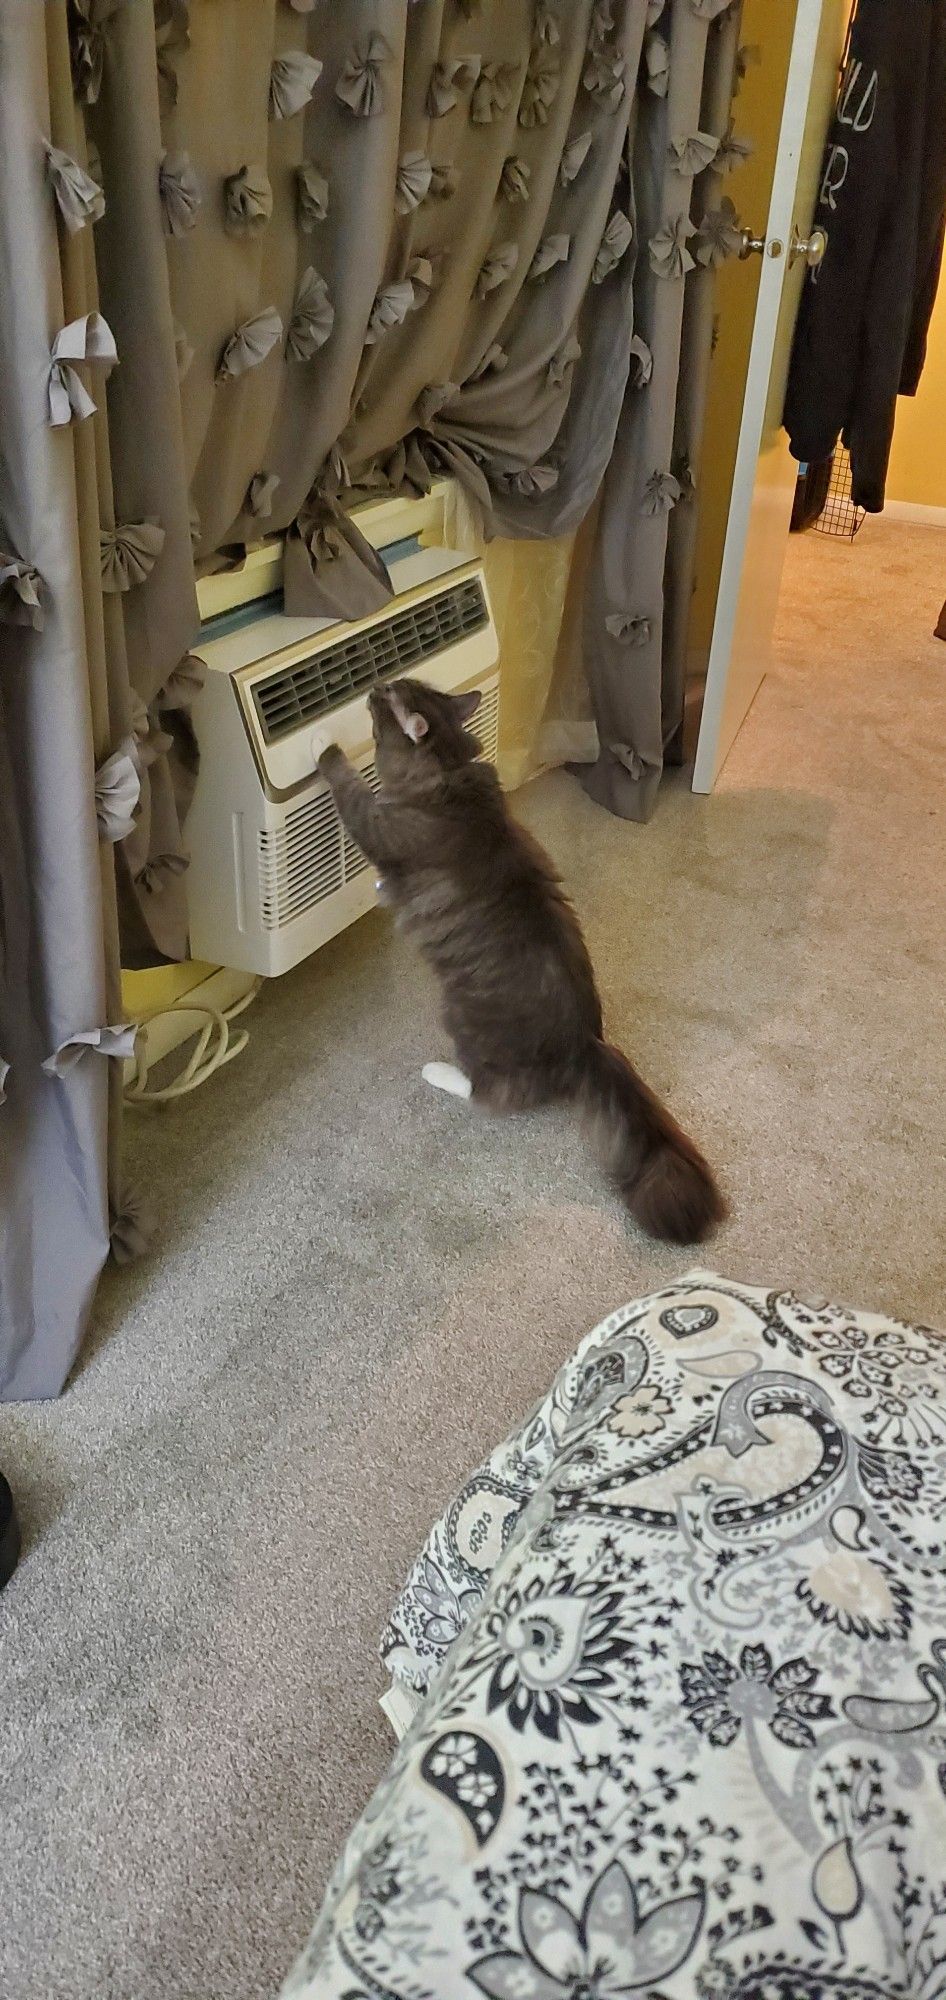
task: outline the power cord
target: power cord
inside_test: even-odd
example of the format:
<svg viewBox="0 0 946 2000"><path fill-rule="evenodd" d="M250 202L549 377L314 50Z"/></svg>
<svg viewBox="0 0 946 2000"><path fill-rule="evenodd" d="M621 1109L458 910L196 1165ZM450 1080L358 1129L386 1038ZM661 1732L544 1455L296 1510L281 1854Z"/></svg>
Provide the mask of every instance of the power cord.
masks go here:
<svg viewBox="0 0 946 2000"><path fill-rule="evenodd" d="M245 1028L231 1035L230 1025L252 1002L264 982L257 977L244 995L223 1010L185 997L169 1006L156 1008L142 1015L134 1058L134 1073L123 1094L126 1105L149 1108L160 1107L194 1091L241 1052L247 1045L249 1034ZM149 1066L147 1050L149 1023L169 1014L189 1014L205 1017L203 1027L199 1030L193 1051L181 1072L167 1086L148 1089Z"/></svg>

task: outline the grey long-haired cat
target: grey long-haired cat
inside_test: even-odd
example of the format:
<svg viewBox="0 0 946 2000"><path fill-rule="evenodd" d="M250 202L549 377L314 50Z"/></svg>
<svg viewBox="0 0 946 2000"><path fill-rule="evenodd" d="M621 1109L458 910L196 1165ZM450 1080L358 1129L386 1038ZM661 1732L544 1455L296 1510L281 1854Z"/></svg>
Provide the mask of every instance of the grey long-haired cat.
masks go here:
<svg viewBox="0 0 946 2000"><path fill-rule="evenodd" d="M604 1040L601 1004L580 927L549 858L510 815L494 768L477 760L481 747L468 728L478 705L478 695L448 696L412 679L379 686L369 697L381 790L375 795L336 745L329 743L318 760L346 829L379 873L381 892L440 977L445 999L443 1017L461 1067L432 1063L423 1072L429 1083L501 1110L519 1110L556 1102L573 1103L585 1116L612 1181L641 1226L657 1237L686 1244L704 1239L726 1212L710 1167L621 1053Z"/></svg>

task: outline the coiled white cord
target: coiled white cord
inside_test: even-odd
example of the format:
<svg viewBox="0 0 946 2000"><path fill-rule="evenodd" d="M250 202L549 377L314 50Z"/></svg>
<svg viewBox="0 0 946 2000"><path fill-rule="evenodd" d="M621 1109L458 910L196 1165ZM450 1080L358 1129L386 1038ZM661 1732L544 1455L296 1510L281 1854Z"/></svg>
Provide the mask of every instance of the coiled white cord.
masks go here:
<svg viewBox="0 0 946 2000"><path fill-rule="evenodd" d="M259 992L263 982L257 977L245 994L224 1010L184 997L170 1006L156 1008L142 1015L134 1056L134 1073L123 1092L125 1104L150 1108L160 1107L194 1091L245 1048L249 1039L248 1030L242 1029L231 1035L230 1023L246 1009ZM170 1083L161 1088L148 1088L148 1024L170 1014L188 1014L204 1017L204 1025L198 1032L194 1048L183 1069Z"/></svg>

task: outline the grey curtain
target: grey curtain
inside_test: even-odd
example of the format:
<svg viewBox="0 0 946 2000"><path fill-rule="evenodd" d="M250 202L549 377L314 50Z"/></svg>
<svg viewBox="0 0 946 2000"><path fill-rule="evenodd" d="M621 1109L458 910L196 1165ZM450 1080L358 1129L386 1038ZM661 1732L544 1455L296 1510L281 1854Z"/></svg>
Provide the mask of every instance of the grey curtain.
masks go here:
<svg viewBox="0 0 946 2000"><path fill-rule="evenodd" d="M0 1296L0 1395L23 1398L56 1393L72 1362L112 1229L119 1248L135 1231L120 1190L120 1059L133 1039L122 1023L112 843L127 830L138 794L123 628L101 590L101 536L114 522L102 382L114 354L110 330L99 317L89 233L78 228L99 197L72 163L80 141L74 109L65 10L11 0L0 11L0 775Z"/></svg>
<svg viewBox="0 0 946 2000"><path fill-rule="evenodd" d="M605 480L585 598L584 655L599 738L599 759L580 775L589 795L622 816L646 821L653 810L665 758L679 762L684 708L687 622L694 583L696 503L713 331L713 276L719 265L742 247L738 218L725 182L750 148L729 119L738 58L738 11L719 0L686 0L661 16L667 39L649 45L661 90L642 93L634 135L633 178L638 194L634 366Z"/></svg>
<svg viewBox="0 0 946 2000"><path fill-rule="evenodd" d="M0 203L3 436L0 472L0 871L0 1068L8 1100L0 1115L0 1394L53 1394L69 1371L102 1258L142 1247L148 1219L119 1172L120 1059L134 1038L121 1017L116 905L127 966L186 955L186 813L199 757L189 718L197 615L193 570L241 562L248 543L285 531L287 608L354 615L383 602L391 586L347 511L362 493L423 491L441 471L454 475L487 533L544 537L571 532L601 495L588 575L584 648L600 753L584 782L611 809L643 818L680 716L683 627L692 559L691 506L711 323L711 267L738 244L732 215L718 199L736 34L733 0L63 0L5 0L0 12Z"/></svg>

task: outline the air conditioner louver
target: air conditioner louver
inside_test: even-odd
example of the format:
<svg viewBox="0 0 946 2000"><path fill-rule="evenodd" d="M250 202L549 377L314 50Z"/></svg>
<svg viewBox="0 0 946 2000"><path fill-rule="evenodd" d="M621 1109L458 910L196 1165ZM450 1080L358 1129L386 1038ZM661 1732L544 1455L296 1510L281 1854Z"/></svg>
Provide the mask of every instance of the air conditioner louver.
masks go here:
<svg viewBox="0 0 946 2000"><path fill-rule="evenodd" d="M268 932L279 931L364 872L369 864L359 848L344 831L330 793L325 793L288 809L278 830L264 829L258 833L258 860L261 925ZM495 761L498 745L499 689L493 686L484 695L474 726L487 760ZM373 760L359 763L361 774L375 792L380 783Z"/></svg>
<svg viewBox="0 0 946 2000"><path fill-rule="evenodd" d="M470 577L315 653L310 659L299 661L253 684L253 699L266 743L272 743L314 719L327 714L380 681L412 670L453 644L488 625L489 611L480 581Z"/></svg>

